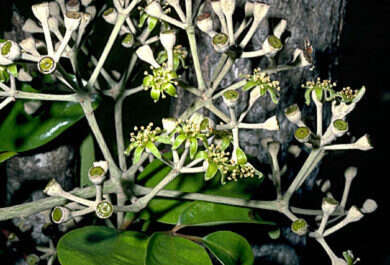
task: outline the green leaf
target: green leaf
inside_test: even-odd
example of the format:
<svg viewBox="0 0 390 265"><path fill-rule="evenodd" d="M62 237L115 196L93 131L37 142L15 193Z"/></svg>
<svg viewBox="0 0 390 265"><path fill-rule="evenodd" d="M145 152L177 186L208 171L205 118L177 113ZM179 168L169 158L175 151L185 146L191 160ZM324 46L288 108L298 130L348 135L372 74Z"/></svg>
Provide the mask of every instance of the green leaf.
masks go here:
<svg viewBox="0 0 390 265"><path fill-rule="evenodd" d="M157 141L157 142L165 144L171 144L171 138L169 136L165 135L160 135L156 137Z"/></svg>
<svg viewBox="0 0 390 265"><path fill-rule="evenodd" d="M128 156L129 154L130 156L131 151L135 148L137 147L137 143L135 142L133 142L130 144L129 145L124 152L124 154Z"/></svg>
<svg viewBox="0 0 390 265"><path fill-rule="evenodd" d="M242 88L243 91L246 91L252 88L257 85L257 82L255 81L248 81Z"/></svg>
<svg viewBox="0 0 390 265"><path fill-rule="evenodd" d="M57 247L57 253L59 261L63 265L115 265L139 265L144 264L144 257L146 252L147 236L139 232L132 231L128 231L120 233L113 229L103 226L87 226L82 228L76 229L64 235L59 241Z"/></svg>
<svg viewBox="0 0 390 265"><path fill-rule="evenodd" d="M93 135L89 134L83 141L80 147L80 187L90 186L94 184L89 180L88 173L90 167L92 167L93 163L95 160L95 152Z"/></svg>
<svg viewBox="0 0 390 265"><path fill-rule="evenodd" d="M311 93L312 89L308 88L307 88L304 95L305 99L305 104L309 106L311 102Z"/></svg>
<svg viewBox="0 0 390 265"><path fill-rule="evenodd" d="M247 159L246 155L242 150L242 149L238 147L236 150L237 163L241 165L245 164L247 163Z"/></svg>
<svg viewBox="0 0 390 265"><path fill-rule="evenodd" d="M7 70L8 72L15 77L18 77L18 73L17 66L16 64L13 64L9 66L8 65Z"/></svg>
<svg viewBox="0 0 390 265"><path fill-rule="evenodd" d="M264 221L259 218L255 218L251 209L234 206L213 203L209 202L195 201L190 204L180 215L178 225L185 226L203 226L218 225L232 223L246 223L269 224L273 224L273 223Z"/></svg>
<svg viewBox="0 0 390 265"><path fill-rule="evenodd" d="M155 157L160 159L162 158L160 152L153 142L148 142L146 145L146 149L152 153Z"/></svg>
<svg viewBox="0 0 390 265"><path fill-rule="evenodd" d="M19 153L13 152L2 152L4 153L0 153L0 164L13 157L17 155Z"/></svg>
<svg viewBox="0 0 390 265"><path fill-rule="evenodd" d="M208 156L207 152L202 150L203 151L200 151L196 154L195 159L207 159L208 157Z"/></svg>
<svg viewBox="0 0 390 265"><path fill-rule="evenodd" d="M273 230L268 232L269 237L274 240L278 239L280 236L280 234L281 232L279 228L275 230Z"/></svg>
<svg viewBox="0 0 390 265"><path fill-rule="evenodd" d="M151 237L148 242L145 261L145 265L213 265L205 249L199 245L187 239L181 237L177 237L164 233L154 233Z"/></svg>
<svg viewBox="0 0 390 265"><path fill-rule="evenodd" d="M230 145L231 141L231 137L227 136L226 136L222 138L221 149L223 151L225 151Z"/></svg>
<svg viewBox="0 0 390 265"><path fill-rule="evenodd" d="M178 148L187 138L188 137L184 134L181 134L177 136L172 147L173 150L174 148L174 150Z"/></svg>
<svg viewBox="0 0 390 265"><path fill-rule="evenodd" d="M223 265L252 265L254 262L254 255L250 245L245 238L238 234L230 231L218 231L203 237L203 242L206 246L215 256Z"/></svg>
<svg viewBox="0 0 390 265"><path fill-rule="evenodd" d="M213 178L216 174L218 170L218 165L216 163L212 162L209 161L207 171L206 169L205 176L205 180L207 181Z"/></svg>
<svg viewBox="0 0 390 265"><path fill-rule="evenodd" d="M204 178L204 173L186 174L178 176L164 188L168 190L175 190L183 192L200 192L206 194L245 199L249 199L259 192L263 179L253 178L249 178L243 179L238 182L229 182L221 186L221 176L218 174L212 179L206 182ZM185 209L193 203L188 201L160 198L155 198L150 202L145 210L140 214L140 218L146 220L152 220L173 225L178 224L180 216ZM137 183L144 186L152 188L158 184L172 169L166 166L160 161L156 159L146 167L137 177ZM224 216L229 216L231 211L236 211L238 207L232 208L228 206L222 205L219 211L215 212L213 218L217 218L222 215L221 219L223 220ZM247 209L246 215L247 217L251 210Z"/></svg>
<svg viewBox="0 0 390 265"><path fill-rule="evenodd" d="M153 102L157 102L159 100L161 92L160 94L160 90L154 87L153 86L150 92L151 98L155 101Z"/></svg>
<svg viewBox="0 0 390 265"><path fill-rule="evenodd" d="M190 157L192 160L197 152L198 148L198 142L196 138L191 138L190 141Z"/></svg>
<svg viewBox="0 0 390 265"><path fill-rule="evenodd" d="M143 26L145 22L148 17L149 16L145 13L142 13L141 18L140 16L140 20L138 24L138 27L142 27Z"/></svg>
<svg viewBox="0 0 390 265"><path fill-rule="evenodd" d="M169 95L173 97L176 97L177 96L176 91L176 89L174 85L170 83L165 83L167 84L162 85L162 89Z"/></svg>
<svg viewBox="0 0 390 265"><path fill-rule="evenodd" d="M315 94L318 100L321 101L322 101L323 93L323 91L321 87L315 87L314 92L315 90Z"/></svg>
<svg viewBox="0 0 390 265"><path fill-rule="evenodd" d="M139 161L144 150L144 147L140 146L138 146L135 150L133 158L133 164L137 163Z"/></svg>
<svg viewBox="0 0 390 265"><path fill-rule="evenodd" d="M84 117L84 113L79 103L73 102L43 102L43 104L38 112L31 115L27 114L24 110L24 106L25 100L17 100L13 105L8 114L2 113L1 117L5 117L0 123L0 152L5 151L22 152L34 149L43 145L44 145L54 139ZM94 108L97 108L97 99L94 102Z"/></svg>
<svg viewBox="0 0 390 265"><path fill-rule="evenodd" d="M268 88L267 90L274 104L277 104L279 101L278 94L277 96L277 91L273 88Z"/></svg>
<svg viewBox="0 0 390 265"><path fill-rule="evenodd" d="M156 26L158 22L158 19L153 17L151 17L149 16L147 20L148 25L148 29L149 31L153 31L153 30Z"/></svg>

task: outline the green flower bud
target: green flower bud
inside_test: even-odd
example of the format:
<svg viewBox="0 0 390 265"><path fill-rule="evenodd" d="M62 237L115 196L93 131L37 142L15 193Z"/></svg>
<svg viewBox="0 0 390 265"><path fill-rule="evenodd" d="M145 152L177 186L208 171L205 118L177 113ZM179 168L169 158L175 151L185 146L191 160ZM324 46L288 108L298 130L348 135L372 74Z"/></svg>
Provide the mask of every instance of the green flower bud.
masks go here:
<svg viewBox="0 0 390 265"><path fill-rule="evenodd" d="M53 223L58 224L62 223L68 220L71 215L69 209L68 209L64 207L58 206L52 209L50 216Z"/></svg>
<svg viewBox="0 0 390 265"><path fill-rule="evenodd" d="M341 119L336 119L338 120L333 121L332 126L332 132L338 137L340 137L345 134L348 130L348 123L345 121Z"/></svg>
<svg viewBox="0 0 390 265"><path fill-rule="evenodd" d="M229 39L227 35L223 33L218 33L213 37L212 42L212 44L214 48L217 52L222 53L228 50L229 46Z"/></svg>
<svg viewBox="0 0 390 265"><path fill-rule="evenodd" d="M301 127L297 128L294 134L295 137L299 142L304 143L308 141L311 135L310 129L306 127Z"/></svg>
<svg viewBox="0 0 390 265"><path fill-rule="evenodd" d="M110 217L113 213L114 209L112 205L109 201L104 200L104 201L99 202L96 206L95 212L98 217L102 219L106 219Z"/></svg>
<svg viewBox="0 0 390 265"><path fill-rule="evenodd" d="M298 219L292 223L291 226L291 231L300 236L302 236L306 234L308 230L308 226L307 222L303 219Z"/></svg>
<svg viewBox="0 0 390 265"><path fill-rule="evenodd" d="M223 93L223 99L225 104L229 107L233 107L238 103L239 97L239 93L235 90L229 90Z"/></svg>
<svg viewBox="0 0 390 265"><path fill-rule="evenodd" d="M38 61L37 66L39 71L43 74L50 74L54 72L56 68L56 63L52 57L48 56L44 56Z"/></svg>

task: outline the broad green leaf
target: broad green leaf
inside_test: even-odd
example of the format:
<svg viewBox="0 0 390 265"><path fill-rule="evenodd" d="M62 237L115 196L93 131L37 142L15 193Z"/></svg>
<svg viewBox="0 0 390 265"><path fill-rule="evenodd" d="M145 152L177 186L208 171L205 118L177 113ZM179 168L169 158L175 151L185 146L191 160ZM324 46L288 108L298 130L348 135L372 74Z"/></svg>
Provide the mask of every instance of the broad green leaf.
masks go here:
<svg viewBox="0 0 390 265"><path fill-rule="evenodd" d="M218 173L213 179L206 182L203 173L197 174L188 174L180 175L164 188L168 190L176 190L184 192L200 192L206 194L245 199L250 199L254 194L258 194L263 179L253 178L242 179L238 182L229 182L224 185L221 185L221 177ZM151 201L146 209L141 213L140 218L147 220L151 219L160 222L170 224L176 224L179 222L179 218L183 211L193 203L188 201L169 199L156 198ZM137 183L147 187L154 187L172 170L169 168L156 159L151 163L145 167L144 171L137 176ZM225 208L221 205L224 208L214 214L217 216L225 211L234 211L236 208L227 207Z"/></svg>
<svg viewBox="0 0 390 265"><path fill-rule="evenodd" d="M187 138L187 136L183 134L181 134L177 136L172 147L174 150L178 148Z"/></svg>
<svg viewBox="0 0 390 265"><path fill-rule="evenodd" d="M0 163L2 163L11 158L17 155L19 153L13 152L4 152L0 153Z"/></svg>
<svg viewBox="0 0 390 265"><path fill-rule="evenodd" d="M213 265L205 249L201 246L187 239L180 237L173 236L165 233L154 233L151 237L148 242L145 261L145 265Z"/></svg>
<svg viewBox="0 0 390 265"><path fill-rule="evenodd" d="M118 232L114 229L103 226L87 226L82 228L76 229L64 235L59 241L57 247L57 253L59 261L63 265L143 265L146 250L147 236L139 232L132 231Z"/></svg>
<svg viewBox="0 0 390 265"><path fill-rule="evenodd" d="M190 157L192 160L197 152L198 148L198 142L196 138L191 138L190 141Z"/></svg>
<svg viewBox="0 0 390 265"><path fill-rule="evenodd" d="M217 225L231 223L247 223L270 224L274 223L264 221L258 218L253 215L253 211L249 208L245 208L220 204L212 203L210 202L194 201L180 214L178 225L185 226L204 226Z"/></svg>
<svg viewBox="0 0 390 265"><path fill-rule="evenodd" d="M247 159L246 155L242 149L238 147L236 150L237 163L241 165L242 165L247 163Z"/></svg>
<svg viewBox="0 0 390 265"><path fill-rule="evenodd" d="M213 178L216 174L218 170L218 167L216 163L212 162L209 161L208 167L205 173L205 180L207 181Z"/></svg>
<svg viewBox="0 0 390 265"><path fill-rule="evenodd" d="M254 262L254 255L252 249L250 245L245 238L238 234L230 231L218 231L204 237L203 242L206 246L223 265L252 265Z"/></svg>
<svg viewBox="0 0 390 265"><path fill-rule="evenodd" d="M138 146L135 150L133 158L133 164L137 163L140 159L143 152L145 148L141 146Z"/></svg>
<svg viewBox="0 0 390 265"><path fill-rule="evenodd" d="M268 234L270 238L275 240L279 238L280 236L280 234L281 232L279 228L275 230L273 230L268 232Z"/></svg>
<svg viewBox="0 0 390 265"><path fill-rule="evenodd" d="M222 140L221 146L221 150L224 151L229 147L231 142L231 138L227 136L225 137L223 137Z"/></svg>
<svg viewBox="0 0 390 265"><path fill-rule="evenodd" d="M77 122L84 117L84 113L79 103L73 102L44 102L38 111L32 115L27 114L24 110L24 104L25 100L17 100L8 113L2 113L1 117L5 117L0 122L0 152L5 151L22 152L34 149L47 143L54 139ZM94 108L98 107L96 99L94 103Z"/></svg>
<svg viewBox="0 0 390 265"><path fill-rule="evenodd" d="M89 180L88 173L90 167L92 167L93 163L95 160L95 155L94 142L93 135L89 134L83 141L80 147L80 185L81 187L93 185L93 183Z"/></svg>
<svg viewBox="0 0 390 265"><path fill-rule="evenodd" d="M159 150L158 149L154 144L153 142L148 142L146 145L146 149L152 153L155 157L161 159L162 157Z"/></svg>

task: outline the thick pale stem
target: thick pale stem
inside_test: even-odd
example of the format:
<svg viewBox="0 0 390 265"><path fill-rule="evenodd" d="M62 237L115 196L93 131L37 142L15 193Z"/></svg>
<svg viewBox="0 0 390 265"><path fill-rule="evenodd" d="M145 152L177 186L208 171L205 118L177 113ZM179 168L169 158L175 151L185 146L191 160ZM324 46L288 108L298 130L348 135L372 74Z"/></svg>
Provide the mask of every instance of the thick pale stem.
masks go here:
<svg viewBox="0 0 390 265"><path fill-rule="evenodd" d="M5 99L0 103L0 110L6 107L7 105L15 100L13 97L9 97Z"/></svg>
<svg viewBox="0 0 390 265"><path fill-rule="evenodd" d="M195 30L193 26L189 26L186 30L188 38L192 56L198 85L199 90L203 90L206 88L202 73L198 54L196 41L195 34Z"/></svg>
<svg viewBox="0 0 390 265"><path fill-rule="evenodd" d="M61 56L68 44L68 43L72 36L73 31L69 30L67 30L64 37L61 42L60 46L56 52L53 59L54 59L55 62L58 62Z"/></svg>
<svg viewBox="0 0 390 265"><path fill-rule="evenodd" d="M345 184L343 193L342 198L340 205L340 208L344 209L345 208L349 193L352 181L352 179L351 178L347 178Z"/></svg>
<svg viewBox="0 0 390 265"><path fill-rule="evenodd" d="M317 156L321 156L324 151L321 149L316 149L311 151L311 152L304 163L302 167L293 181L286 192L283 197L284 197L285 202L289 202L290 199L293 194L299 187L304 181L311 172L312 171L308 170L312 164L316 164L314 162L317 157Z"/></svg>
<svg viewBox="0 0 390 265"><path fill-rule="evenodd" d="M329 218L329 215L328 214L324 214L321 221L320 225L318 229L318 233L321 235L323 234L325 227Z"/></svg>
<svg viewBox="0 0 390 265"><path fill-rule="evenodd" d="M118 186L120 185L119 180L120 175L121 175L120 171L115 162L111 154L102 134L96 120L90 99L87 98L80 102L86 117L89 125L94 135L103 154L105 160L108 161L112 179L117 182Z"/></svg>
<svg viewBox="0 0 390 265"><path fill-rule="evenodd" d="M117 37L120 32L121 28L124 23L127 16L127 14L118 14L116 22L114 27L109 38L101 56L96 67L95 68L89 80L88 79L87 87L88 87L92 88L94 85L99 75L100 71L104 64L114 44Z"/></svg>
<svg viewBox="0 0 390 265"><path fill-rule="evenodd" d="M50 32L47 20L43 20L42 22L41 20L43 30L46 43L48 52L48 55L53 56L54 54L54 52L52 40L50 33Z"/></svg>
<svg viewBox="0 0 390 265"><path fill-rule="evenodd" d="M54 101L64 101L75 102L79 102L79 100L77 94L63 95L44 94L40 93L35 93L19 91L9 92L10 91L1 92L0 90L0 97L13 97L17 99L29 99L33 100Z"/></svg>

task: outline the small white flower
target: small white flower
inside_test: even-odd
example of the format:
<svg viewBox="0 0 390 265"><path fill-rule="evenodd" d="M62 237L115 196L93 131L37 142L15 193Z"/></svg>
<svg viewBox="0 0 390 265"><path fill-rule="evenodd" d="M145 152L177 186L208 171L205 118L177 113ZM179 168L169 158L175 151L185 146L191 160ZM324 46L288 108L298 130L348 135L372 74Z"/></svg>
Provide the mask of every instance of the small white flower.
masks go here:
<svg viewBox="0 0 390 265"><path fill-rule="evenodd" d="M344 175L347 181L351 181L356 177L357 173L357 168L355 167L349 167L345 170Z"/></svg>
<svg viewBox="0 0 390 265"><path fill-rule="evenodd" d="M346 218L344 219L345 221L345 223L350 223L358 221L363 218L364 215L362 213L356 206L352 206L348 211Z"/></svg>
<svg viewBox="0 0 390 265"><path fill-rule="evenodd" d="M33 5L32 8L33 13L36 18L42 23L46 23L45 22L48 18L50 13L49 10L49 6L48 2L44 2L42 3Z"/></svg>
<svg viewBox="0 0 390 265"><path fill-rule="evenodd" d="M74 31L79 27L81 20L82 14L83 13L70 11L66 13L64 21L66 30L73 31Z"/></svg>
<svg viewBox="0 0 390 265"><path fill-rule="evenodd" d="M149 45L144 45L140 47L136 50L136 52L137 56L142 60L150 64L155 68L159 68L160 66L156 61L154 57L153 52Z"/></svg>
<svg viewBox="0 0 390 265"><path fill-rule="evenodd" d="M325 215L329 216L337 209L338 203L335 199L328 197L324 197L322 201L322 210L324 214Z"/></svg>
<svg viewBox="0 0 390 265"><path fill-rule="evenodd" d="M266 120L263 124L263 128L266 130L274 131L275 130L279 130L279 126L278 121L276 116L277 115L273 116Z"/></svg>
<svg viewBox="0 0 390 265"><path fill-rule="evenodd" d="M163 47L168 51L172 51L174 46L176 42L176 33L172 30L168 30L160 33L160 41Z"/></svg>
<svg viewBox="0 0 390 265"><path fill-rule="evenodd" d="M162 124L163 128L168 134L172 132L176 127L177 123L177 120L174 118L163 118L162 120Z"/></svg>
<svg viewBox="0 0 390 265"><path fill-rule="evenodd" d="M293 104L285 109L284 112L285 115L288 120L293 123L296 124L301 120L301 113L299 108L297 104Z"/></svg>
<svg viewBox="0 0 390 265"><path fill-rule="evenodd" d="M14 61L20 58L21 52L19 45L16 42L9 40L6 41L0 44L0 50L1 56L11 61Z"/></svg>
<svg viewBox="0 0 390 265"><path fill-rule="evenodd" d="M44 190L43 192L48 195L51 196L61 196L63 193L64 192L60 184L54 179L52 179L47 185Z"/></svg>
<svg viewBox="0 0 390 265"><path fill-rule="evenodd" d="M371 213L375 211L378 207L377 203L375 203L377 202L371 199L367 199L364 203L361 209L362 212L365 213Z"/></svg>
<svg viewBox="0 0 390 265"><path fill-rule="evenodd" d="M36 22L29 18L29 19L26 20L22 28L23 31L30 33L43 33L43 29L42 28L38 26Z"/></svg>
<svg viewBox="0 0 390 265"><path fill-rule="evenodd" d="M74 12L78 12L80 9L80 4L79 0L68 0L66 3L66 10L69 11Z"/></svg>
<svg viewBox="0 0 390 265"><path fill-rule="evenodd" d="M108 162L106 161L100 161L98 162L94 162L92 167L89 169L88 174L89 179L93 184L97 185L101 185L105 178L106 174L108 170Z"/></svg>
<svg viewBox="0 0 390 265"><path fill-rule="evenodd" d="M149 15L153 17L159 18L164 14L161 5L156 1L152 1L152 2L148 4L145 8L145 12Z"/></svg>
<svg viewBox="0 0 390 265"><path fill-rule="evenodd" d="M29 73L24 70L24 68L21 68L18 73L18 75L17 79L22 82L31 82L33 78L32 77ZM40 101L31 101L33 102L40 103Z"/></svg>
<svg viewBox="0 0 390 265"><path fill-rule="evenodd" d="M106 22L110 24L115 24L118 14L116 10L114 8L110 8L108 9L103 13L103 17Z"/></svg>
<svg viewBox="0 0 390 265"><path fill-rule="evenodd" d="M62 223L66 221L71 217L71 213L70 210L64 207L60 206L56 206L51 212L50 216L52 221L56 224L58 224Z"/></svg>
<svg viewBox="0 0 390 265"><path fill-rule="evenodd" d="M213 22L210 13L203 13L203 14L198 16L196 20L196 24L199 29L203 32L207 34L211 37L213 37L216 33L213 29Z"/></svg>
<svg viewBox="0 0 390 265"><path fill-rule="evenodd" d="M235 90L228 90L223 93L223 100L225 104L229 107L233 107L237 105L240 96L239 93Z"/></svg>
<svg viewBox="0 0 390 265"><path fill-rule="evenodd" d="M365 134L354 143L355 148L361 150L365 151L370 150L373 148L373 147L370 142L369 137L367 134Z"/></svg>
<svg viewBox="0 0 390 265"><path fill-rule="evenodd" d="M345 121L341 119L336 119L338 120L334 120L331 124L331 128L332 132L336 137L340 137L344 135L348 130L348 123Z"/></svg>

